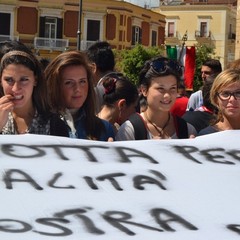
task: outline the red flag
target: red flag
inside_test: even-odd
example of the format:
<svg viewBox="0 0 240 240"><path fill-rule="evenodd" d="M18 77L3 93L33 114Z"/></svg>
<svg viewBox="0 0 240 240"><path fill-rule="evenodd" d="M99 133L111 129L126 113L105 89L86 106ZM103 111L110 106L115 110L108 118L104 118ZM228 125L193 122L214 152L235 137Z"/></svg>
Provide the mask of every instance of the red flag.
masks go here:
<svg viewBox="0 0 240 240"><path fill-rule="evenodd" d="M193 46L191 47L186 47L185 65L184 75L185 83L186 90L188 90L192 91L193 89L193 85L195 69L195 54L196 56L195 47Z"/></svg>

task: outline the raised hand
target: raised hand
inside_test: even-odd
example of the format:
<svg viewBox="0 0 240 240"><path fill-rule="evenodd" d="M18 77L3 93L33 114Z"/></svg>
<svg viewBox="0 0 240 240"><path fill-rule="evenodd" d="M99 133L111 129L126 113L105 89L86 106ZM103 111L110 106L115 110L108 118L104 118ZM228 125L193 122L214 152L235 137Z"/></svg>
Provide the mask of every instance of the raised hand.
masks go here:
<svg viewBox="0 0 240 240"><path fill-rule="evenodd" d="M14 103L13 102L14 98L13 96L8 94L9 95L6 95L0 98L0 132L5 125L8 119L8 115L10 111L12 111L14 107Z"/></svg>

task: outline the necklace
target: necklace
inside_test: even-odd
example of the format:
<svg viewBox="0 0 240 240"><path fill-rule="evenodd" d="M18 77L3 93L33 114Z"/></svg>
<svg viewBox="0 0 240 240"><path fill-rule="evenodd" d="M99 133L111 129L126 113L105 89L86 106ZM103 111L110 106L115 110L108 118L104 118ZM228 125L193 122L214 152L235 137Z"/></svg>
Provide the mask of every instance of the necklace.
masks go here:
<svg viewBox="0 0 240 240"><path fill-rule="evenodd" d="M164 130L167 126L168 125L170 120L170 116L171 116L169 112L168 113L168 118L163 127L161 128L159 127L154 123L150 120L147 114L147 112L144 113L146 113L145 116L147 120L155 129L159 134L159 135L161 138L164 134Z"/></svg>

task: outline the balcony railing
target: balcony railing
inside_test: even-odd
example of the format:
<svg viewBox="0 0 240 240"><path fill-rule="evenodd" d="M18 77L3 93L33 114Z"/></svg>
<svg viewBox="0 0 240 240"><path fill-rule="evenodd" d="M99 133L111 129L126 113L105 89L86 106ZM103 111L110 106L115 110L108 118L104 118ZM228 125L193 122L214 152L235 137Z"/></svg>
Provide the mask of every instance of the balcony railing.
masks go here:
<svg viewBox="0 0 240 240"><path fill-rule="evenodd" d="M97 41L91 41L81 40L81 50L87 50L90 46L96 42Z"/></svg>
<svg viewBox="0 0 240 240"><path fill-rule="evenodd" d="M69 40L67 39L59 39L47 38L35 37L34 40L34 45L35 49L52 50L54 50L63 51L67 49L69 45Z"/></svg>
<svg viewBox="0 0 240 240"><path fill-rule="evenodd" d="M167 35L165 35L165 38L175 38L180 39L180 35L178 31L177 31L173 33L167 33Z"/></svg>
<svg viewBox="0 0 240 240"><path fill-rule="evenodd" d="M0 41L16 40L19 40L19 36L5 35L0 35Z"/></svg>
<svg viewBox="0 0 240 240"><path fill-rule="evenodd" d="M198 38L211 38L211 31L207 32L203 31L197 31L199 30L195 31L195 37Z"/></svg>

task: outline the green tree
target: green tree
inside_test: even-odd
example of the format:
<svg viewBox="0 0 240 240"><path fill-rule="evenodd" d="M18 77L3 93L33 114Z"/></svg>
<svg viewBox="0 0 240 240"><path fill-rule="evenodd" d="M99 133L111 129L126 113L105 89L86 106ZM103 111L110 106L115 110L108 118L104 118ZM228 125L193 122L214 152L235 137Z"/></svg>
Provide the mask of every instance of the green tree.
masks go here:
<svg viewBox="0 0 240 240"><path fill-rule="evenodd" d="M165 51L163 48L153 47L146 48L139 44L134 47L135 48L120 51L115 53L117 65L116 64L117 69L125 74L131 81L137 85L139 73L143 66L145 62L153 57L158 55L162 55Z"/></svg>
<svg viewBox="0 0 240 240"><path fill-rule="evenodd" d="M150 47L146 48L139 44L134 47L134 48L130 49L118 50L120 51L114 50L116 61L116 66L117 70L125 74L131 81L137 85L139 73L143 66L145 62L153 57L161 55L166 57L166 49L163 47ZM220 58L215 56L214 47L206 45L196 45L196 65L194 79L194 83L193 90L196 91L202 86L201 69L203 62L210 58L214 58L218 59Z"/></svg>

